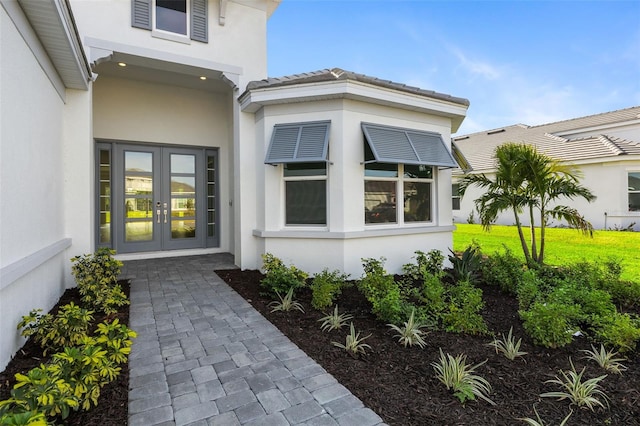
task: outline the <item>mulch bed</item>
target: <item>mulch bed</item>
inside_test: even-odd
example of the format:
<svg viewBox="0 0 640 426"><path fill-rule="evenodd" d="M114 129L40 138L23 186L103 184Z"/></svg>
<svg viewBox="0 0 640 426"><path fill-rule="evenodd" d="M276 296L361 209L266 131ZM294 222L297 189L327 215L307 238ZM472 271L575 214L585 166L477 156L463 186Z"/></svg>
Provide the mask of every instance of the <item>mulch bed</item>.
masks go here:
<svg viewBox="0 0 640 426"><path fill-rule="evenodd" d="M121 364L121 374L112 382L104 386L101 391L97 406L88 411L73 411L64 421L58 420L55 424L74 426L117 426L126 425L128 421L128 396L129 374L128 364ZM42 356L42 348L29 339L13 358L4 371L0 373L0 400L7 399L15 382L15 374L20 373L24 374L31 369L49 361L50 356ZM53 314L57 313L58 308L71 302L77 305L81 305L81 299L77 288L66 289L57 304L49 311ZM107 319L112 320L116 318L123 324L128 324L129 318L129 305L122 307L117 314L106 316L94 315L93 327ZM128 299L130 292L129 280L123 280L119 282Z"/></svg>
<svg viewBox="0 0 640 426"><path fill-rule="evenodd" d="M561 369L569 370L571 358L578 371L586 366L585 378L596 377L607 373L591 361L584 360L582 350L591 348L591 343L584 337L574 339L573 343L561 349L551 349L535 346L525 334L518 316L516 300L491 287L481 286L485 303L483 315L491 332L506 334L512 326L514 336L523 338L521 349L529 353L525 357L510 361L485 345L491 338L432 331L426 338L428 346L424 349L402 347L389 329L370 314L370 303L353 287L346 289L338 300L340 311L354 315L354 324L363 336L372 335L365 341L373 348L365 358L355 359L331 344L332 340L344 343L346 331L321 332L318 321L324 314L311 307L311 291L305 288L297 293L296 300L303 304L306 314L296 311L271 313L268 307L269 299L260 296L259 283L263 276L259 271L221 270L215 272L309 355L391 425L525 425L517 418L528 417L535 418L534 406L546 424L557 425L573 409L568 425L640 425L640 359L636 351L625 364L629 369L622 375L611 374L600 384L610 399L609 409L598 408L594 411L570 406L570 402L538 397L541 393L559 390L557 385L543 383L555 377ZM439 348L453 355L466 354L468 362L474 364L487 360L476 372L489 381L494 390L490 397L497 405L493 406L483 401L470 401L463 405L435 377L431 364L439 359Z"/></svg>

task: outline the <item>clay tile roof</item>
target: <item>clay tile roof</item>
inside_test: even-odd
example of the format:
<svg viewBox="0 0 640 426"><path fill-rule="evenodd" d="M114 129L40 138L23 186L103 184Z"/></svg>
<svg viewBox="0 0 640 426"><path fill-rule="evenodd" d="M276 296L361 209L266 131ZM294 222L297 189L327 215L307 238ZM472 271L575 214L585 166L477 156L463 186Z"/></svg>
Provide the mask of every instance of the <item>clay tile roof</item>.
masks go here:
<svg viewBox="0 0 640 426"><path fill-rule="evenodd" d="M307 84L344 80L357 81L381 87L432 98L462 105L469 106L469 100L433 91L398 83L388 80L384 80L362 74L356 73L338 68L334 68L274 78L269 78L262 80L250 82L247 86L247 90L279 87L292 85Z"/></svg>

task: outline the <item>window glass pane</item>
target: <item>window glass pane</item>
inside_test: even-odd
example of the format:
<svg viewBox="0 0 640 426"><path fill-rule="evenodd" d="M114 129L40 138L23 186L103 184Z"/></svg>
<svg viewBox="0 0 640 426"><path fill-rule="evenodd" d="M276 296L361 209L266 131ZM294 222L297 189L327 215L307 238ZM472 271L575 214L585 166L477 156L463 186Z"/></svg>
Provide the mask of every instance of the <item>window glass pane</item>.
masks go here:
<svg viewBox="0 0 640 426"><path fill-rule="evenodd" d="M196 232L196 220L175 220L171 219L171 234L173 239L195 238Z"/></svg>
<svg viewBox="0 0 640 426"><path fill-rule="evenodd" d="M326 176L326 163L288 163L284 165L284 177L305 176Z"/></svg>
<svg viewBox="0 0 640 426"><path fill-rule="evenodd" d="M137 221L133 222L125 222L125 242L144 241L151 241L153 238L153 221Z"/></svg>
<svg viewBox="0 0 640 426"><path fill-rule="evenodd" d="M140 172L151 173L153 164L153 154L149 152L145 152L125 151L125 172Z"/></svg>
<svg viewBox="0 0 640 426"><path fill-rule="evenodd" d="M431 184L424 182L404 182L404 218L405 222L425 222L431 220Z"/></svg>
<svg viewBox="0 0 640 426"><path fill-rule="evenodd" d="M410 165L406 164L408 165L404 165L404 178L419 178L432 179L432 167L425 165Z"/></svg>
<svg viewBox="0 0 640 426"><path fill-rule="evenodd" d="M387 177L391 178L394 177L398 177L398 164L376 163L371 163L365 164L365 176L370 177Z"/></svg>
<svg viewBox="0 0 640 426"><path fill-rule="evenodd" d="M156 28L162 30L185 35L187 34L187 19L186 0L156 0Z"/></svg>
<svg viewBox="0 0 640 426"><path fill-rule="evenodd" d="M453 197L452 200L452 209L455 210L460 210L460 198L458 197Z"/></svg>
<svg viewBox="0 0 640 426"><path fill-rule="evenodd" d="M452 184L452 209L455 210L460 210L460 199L459 184Z"/></svg>
<svg viewBox="0 0 640 426"><path fill-rule="evenodd" d="M178 173L195 174L195 155L191 155L171 154L171 173Z"/></svg>
<svg viewBox="0 0 640 426"><path fill-rule="evenodd" d="M633 172L628 174L628 190L631 191L640 191L640 172Z"/></svg>
<svg viewBox="0 0 640 426"><path fill-rule="evenodd" d="M365 223L393 223L397 222L396 209L396 182L382 181L365 181Z"/></svg>
<svg viewBox="0 0 640 426"><path fill-rule="evenodd" d="M326 198L326 180L318 181L286 181L286 225L326 225L326 211L327 207Z"/></svg>
<svg viewBox="0 0 640 426"><path fill-rule="evenodd" d="M629 193L629 211L640 211L640 193Z"/></svg>
<svg viewBox="0 0 640 426"><path fill-rule="evenodd" d="M178 196L188 194L195 194L195 177L181 177L171 176L171 192L172 196Z"/></svg>

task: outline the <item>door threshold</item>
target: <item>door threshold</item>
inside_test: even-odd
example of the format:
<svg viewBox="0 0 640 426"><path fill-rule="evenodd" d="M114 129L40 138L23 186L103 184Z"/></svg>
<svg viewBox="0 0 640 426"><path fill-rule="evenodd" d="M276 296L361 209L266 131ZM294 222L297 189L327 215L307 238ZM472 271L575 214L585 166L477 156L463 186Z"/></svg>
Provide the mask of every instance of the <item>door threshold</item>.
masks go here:
<svg viewBox="0 0 640 426"><path fill-rule="evenodd" d="M179 257L200 255L222 253L227 253L226 250L219 248L200 248L198 249L193 249L171 250L160 251L142 252L132 253L116 254L114 258L121 261L153 259L158 258Z"/></svg>

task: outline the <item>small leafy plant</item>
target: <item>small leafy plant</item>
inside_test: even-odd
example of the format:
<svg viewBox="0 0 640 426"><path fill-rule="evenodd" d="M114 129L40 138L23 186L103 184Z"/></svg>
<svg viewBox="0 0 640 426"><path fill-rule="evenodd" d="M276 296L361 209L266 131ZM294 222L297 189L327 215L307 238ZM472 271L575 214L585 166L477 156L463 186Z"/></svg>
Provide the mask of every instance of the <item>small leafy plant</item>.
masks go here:
<svg viewBox="0 0 640 426"><path fill-rule="evenodd" d="M544 393L539 396L544 397L558 398L558 400L570 399L571 403L580 407L585 406L589 408L593 411L595 406L599 406L605 409L605 403L608 408L608 397L601 389L599 383L607 376L605 375L582 381L585 367L578 373L570 359L571 367L571 371L565 372L561 370L560 374L563 378L557 377L544 383L551 383L560 385L565 390ZM602 398L603 402L598 397Z"/></svg>
<svg viewBox="0 0 640 426"><path fill-rule="evenodd" d="M333 330L340 329L348 323L346 322L350 320L354 317L352 315L344 313L340 314L338 310L338 304L334 308L333 313L325 316L319 319L318 321L322 321L321 328L324 331L329 331Z"/></svg>
<svg viewBox="0 0 640 426"><path fill-rule="evenodd" d="M435 249L425 253L419 250L415 252L416 263L411 263L403 265L403 273L414 281L419 281L425 272L435 275L440 275L442 272L444 257L442 253L438 250Z"/></svg>
<svg viewBox="0 0 640 426"><path fill-rule="evenodd" d="M341 273L338 271L329 272L328 269L324 269L321 273L317 274L314 278L311 285L312 295L311 303L313 307L319 310L325 309L331 306L338 295L340 295L345 282L349 277L349 275Z"/></svg>
<svg viewBox="0 0 640 426"><path fill-rule="evenodd" d="M476 245L469 245L459 257L458 255L450 249L450 254L448 258L452 266L449 275L456 281L464 281L475 282L479 276L481 265L482 255L478 246Z"/></svg>
<svg viewBox="0 0 640 426"><path fill-rule="evenodd" d="M114 258L115 251L107 248L100 248L94 253L75 257L71 259L72 263L72 273L75 278L80 293L82 298L82 302L96 311L112 314L116 313L120 307L129 304L129 302L118 283L118 277L121 271L122 263Z"/></svg>
<svg viewBox="0 0 640 426"><path fill-rule="evenodd" d="M261 281L260 285L264 289L264 293L269 296L274 296L288 293L292 289L294 293L297 289L305 286L308 274L292 265L287 267L282 260L269 253L262 255L263 263L263 268L265 272L265 276Z"/></svg>
<svg viewBox="0 0 640 426"><path fill-rule="evenodd" d="M527 310L522 310L519 312L523 322L523 326L525 330L532 338L535 344L541 345L546 347L555 348L564 346L571 342L573 338L573 334L577 328L575 324L580 316L580 309L578 306L555 302L536 302Z"/></svg>
<svg viewBox="0 0 640 426"><path fill-rule="evenodd" d="M462 354L455 357L449 354L445 355L440 348L440 357L439 362L431 364L435 370L437 379L443 383L449 390L453 390L456 397L463 403L468 400L475 400L479 397L492 405L496 405L488 396L491 392L491 386L487 380L475 374L476 369L484 364L486 360L478 364L471 366L466 363L466 356Z"/></svg>
<svg viewBox="0 0 640 426"><path fill-rule="evenodd" d="M350 333L346 337L344 345L338 342L331 342L335 346L341 348L347 351L351 356L356 357L361 354L362 355L366 355L366 350L371 349L370 345L363 342L372 335L370 334L364 337L360 337L360 332L356 333L355 328L352 321L350 324Z"/></svg>
<svg viewBox="0 0 640 426"><path fill-rule="evenodd" d="M620 374L628 368L620 363L626 359L622 358L615 358L619 354L613 350L607 351L602 343L599 350L592 345L592 350L581 350L588 355L583 358L595 361L599 366L606 370L615 374Z"/></svg>
<svg viewBox="0 0 640 426"><path fill-rule="evenodd" d="M79 345L87 334L90 321L93 321L93 312L83 308L72 302L61 307L55 316L49 314L41 315L42 309L33 310L18 323L18 329L23 329L21 335L25 337L33 336L34 340L44 349L45 356L50 351L56 352L61 350L67 346Z"/></svg>
<svg viewBox="0 0 640 426"><path fill-rule="evenodd" d="M525 422L531 426L546 426L546 425L542 420L539 415L537 411L534 406L534 412L536 416L536 420L529 418L523 418L517 419ZM565 426L573 413L573 411L569 411L571 412L563 419L559 426Z"/></svg>
<svg viewBox="0 0 640 426"><path fill-rule="evenodd" d="M394 323L399 323L402 319L405 300L399 285L395 281L393 275L388 274L384 267L385 258L378 259L368 258L363 260L364 275L357 284L358 288L372 305L372 312L379 320Z"/></svg>
<svg viewBox="0 0 640 426"><path fill-rule="evenodd" d="M304 313L304 309L302 305L298 302L293 300L293 289L291 287L283 299L279 292L276 293L280 301L273 301L269 303L269 307L272 308L271 312L279 311L286 312L290 311L294 309Z"/></svg>
<svg viewBox="0 0 640 426"><path fill-rule="evenodd" d="M415 309L413 309L408 319L402 327L392 324L387 324L390 328L398 333L396 336L404 347L416 345L423 349L426 344L423 338L425 332L421 329L426 326L414 319Z"/></svg>
<svg viewBox="0 0 640 426"><path fill-rule="evenodd" d="M502 339L495 339L486 346L495 347L496 353L501 353L510 360L514 360L516 357L520 357L525 355L528 353L519 350L523 339L519 339L516 341L512 334L513 328L511 327L507 336L505 337L502 333Z"/></svg>
<svg viewBox="0 0 640 426"><path fill-rule="evenodd" d="M44 413L33 411L24 411L18 408L14 411L10 412L9 411L4 414L0 415L0 424L7 426L48 426L48 424Z"/></svg>

